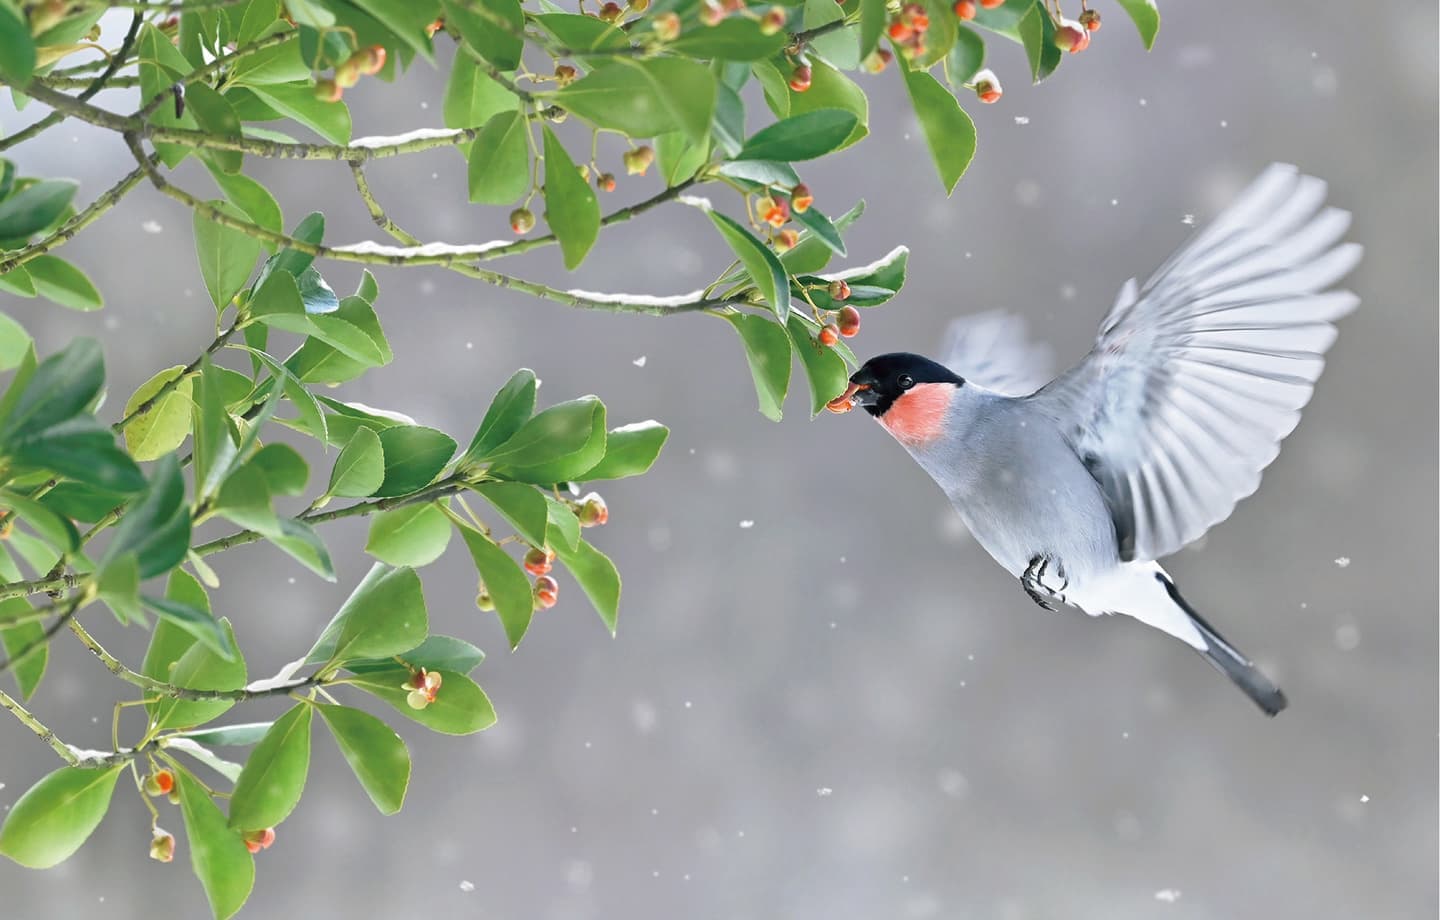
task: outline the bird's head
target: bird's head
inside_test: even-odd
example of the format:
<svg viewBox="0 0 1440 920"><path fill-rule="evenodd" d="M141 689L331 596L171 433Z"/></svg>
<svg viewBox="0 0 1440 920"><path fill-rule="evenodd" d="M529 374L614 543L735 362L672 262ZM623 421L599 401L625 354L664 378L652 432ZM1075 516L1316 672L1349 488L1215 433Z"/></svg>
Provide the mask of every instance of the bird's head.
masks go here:
<svg viewBox="0 0 1440 920"><path fill-rule="evenodd" d="M943 365L918 355L909 353L889 353L872 358L851 376L846 391L828 405L832 411L843 412L856 405L861 406L903 443L919 447L942 434L950 402L966 381Z"/></svg>

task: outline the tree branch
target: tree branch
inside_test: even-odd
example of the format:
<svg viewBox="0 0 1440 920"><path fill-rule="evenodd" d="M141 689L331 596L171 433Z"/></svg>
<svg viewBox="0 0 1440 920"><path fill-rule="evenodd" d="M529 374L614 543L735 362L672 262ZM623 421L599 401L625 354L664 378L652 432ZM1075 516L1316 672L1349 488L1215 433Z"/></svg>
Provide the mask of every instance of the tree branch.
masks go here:
<svg viewBox="0 0 1440 920"><path fill-rule="evenodd" d="M0 690L0 706L13 714L69 765L74 766L79 765L80 759L74 751L57 737L55 733L33 716L24 706L4 692Z"/></svg>
<svg viewBox="0 0 1440 920"><path fill-rule="evenodd" d="M216 336L204 351L186 366L174 377L169 380L152 396L144 401L112 427L113 433L120 434L131 423L147 414L166 397L183 381L197 372L206 356L211 355L222 348L239 327L239 320Z"/></svg>
<svg viewBox="0 0 1440 920"><path fill-rule="evenodd" d="M66 243L112 208L145 177L144 167L137 167L118 182L99 196L84 210L75 215L48 237L10 253L3 253L6 257L0 260L0 276Z"/></svg>

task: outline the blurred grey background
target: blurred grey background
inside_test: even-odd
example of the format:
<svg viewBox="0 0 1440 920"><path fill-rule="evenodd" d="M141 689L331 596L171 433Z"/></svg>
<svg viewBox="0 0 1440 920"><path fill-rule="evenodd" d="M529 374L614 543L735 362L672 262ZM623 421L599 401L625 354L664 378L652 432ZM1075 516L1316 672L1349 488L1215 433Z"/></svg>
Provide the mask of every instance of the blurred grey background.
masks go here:
<svg viewBox="0 0 1440 920"><path fill-rule="evenodd" d="M424 575L434 624L491 652L477 675L501 712L498 726L472 738L437 737L397 718L416 760L409 798L399 817L379 818L332 746L318 733L307 796L259 863L247 916L461 916L507 920L843 918L1433 918L1437 912L1436 456L1436 10L1433 4L1166 3L1158 47L1147 55L1116 5L1098 0L1107 22L1092 47L1040 88L1025 87L1019 48L991 40L991 62L1007 86L1001 105L969 105L981 132L979 156L951 199L943 198L894 71L870 78L872 137L840 157L804 170L822 208L837 214L863 194L869 209L849 238L857 265L904 241L913 251L909 284L893 306L867 313L857 351L925 350L953 314L1002 306L1022 312L1068 362L1082 355L1120 283L1150 270L1268 162L1287 159L1332 182L1332 203L1352 209L1367 258L1349 281L1365 302L1343 327L1312 405L1256 495L1200 543L1167 562L1192 601L1285 686L1293 707L1272 722L1186 648L1130 621L1044 614L960 531L931 482L860 414L809 422L797 394L780 426L758 416L739 346L728 329L706 317L655 319L586 314L485 287L439 270L382 271L379 308L397 359L337 393L468 437L493 391L519 365L537 369L545 402L595 391L618 422L657 417L672 426L670 446L651 475L606 488L613 522L593 535L626 576L619 635L612 642L571 582L512 656L493 617L476 612L471 564L455 547ZM62 252L89 270L110 299L102 314L78 315L42 302L1 298L50 351L77 333L103 338L112 382L110 413L155 369L189 360L211 338L213 317L192 254L189 213L143 189ZM109 817L77 857L43 874L0 862L4 917L205 915L185 853L167 867L148 860L145 811L125 784ZM342 580L329 586L260 544L220 556L217 610L233 618L256 677L303 651L365 570L363 523L326 529ZM554 249L505 263L503 270L565 286L667 294L701 286L729 260L699 212L673 205L606 234L580 273L565 277ZM370 174L396 220L423 238L464 242L506 235L503 210L467 206L462 159L442 151L374 165ZM129 694L63 635L34 709L67 739L85 747L107 744L111 701ZM323 207L335 242L376 238L342 165L250 163L295 219ZM69 125L17 150L21 172L79 177L86 200L131 166L117 138ZM365 85L351 92L357 135L439 125L443 75L420 65L395 89ZM0 724L0 801L7 805L56 760L17 724ZM87 618L116 652L138 662L147 636L118 629L99 609ZM623 180L610 205L658 190L653 177ZM353 289L354 266L329 265L336 289ZM181 181L209 193L208 180L191 164ZM235 721L270 715L274 704L235 710ZM99 102L127 112L134 104L118 93Z"/></svg>

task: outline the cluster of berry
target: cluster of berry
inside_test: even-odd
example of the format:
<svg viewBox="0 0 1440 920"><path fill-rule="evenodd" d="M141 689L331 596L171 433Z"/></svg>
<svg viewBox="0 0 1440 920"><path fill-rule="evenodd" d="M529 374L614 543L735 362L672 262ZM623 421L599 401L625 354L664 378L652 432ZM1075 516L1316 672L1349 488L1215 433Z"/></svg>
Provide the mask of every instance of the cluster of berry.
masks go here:
<svg viewBox="0 0 1440 920"><path fill-rule="evenodd" d="M549 609L558 602L559 583L549 574L552 569L556 554L547 547L531 547L523 557L522 566L534 579L532 591L534 609ZM581 527L586 528L605 525L608 521L608 507L604 499L597 492L591 492L578 500L567 502L578 518ZM479 609L486 611L495 610L494 601L482 583L475 602Z"/></svg>
<svg viewBox="0 0 1440 920"><path fill-rule="evenodd" d="M160 768L150 773L144 781L144 791L152 797L167 796L171 803L179 803L180 797L174 775L169 769ZM152 839L149 854L151 858L168 864L174 858L176 843L174 835L155 824L153 828ZM253 855L275 843L276 835L273 827L244 832L241 836L246 847Z"/></svg>
<svg viewBox="0 0 1440 920"><path fill-rule="evenodd" d="M316 81L314 91L316 98L325 102L337 102L341 100L344 90L354 86L362 75L373 76L384 67L386 60L386 49L380 45L372 45L358 50L334 69L334 78L323 78Z"/></svg>

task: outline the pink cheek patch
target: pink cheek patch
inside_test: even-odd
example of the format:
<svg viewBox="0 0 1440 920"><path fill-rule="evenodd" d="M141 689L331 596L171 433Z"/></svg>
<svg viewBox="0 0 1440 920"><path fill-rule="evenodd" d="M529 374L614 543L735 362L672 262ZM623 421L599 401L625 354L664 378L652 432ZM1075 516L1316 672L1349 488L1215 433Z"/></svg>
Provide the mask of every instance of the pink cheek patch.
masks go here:
<svg viewBox="0 0 1440 920"><path fill-rule="evenodd" d="M950 399L956 388L950 383L923 383L917 385L896 399L878 421L900 442L913 446L920 446L938 438L943 432L944 422Z"/></svg>

